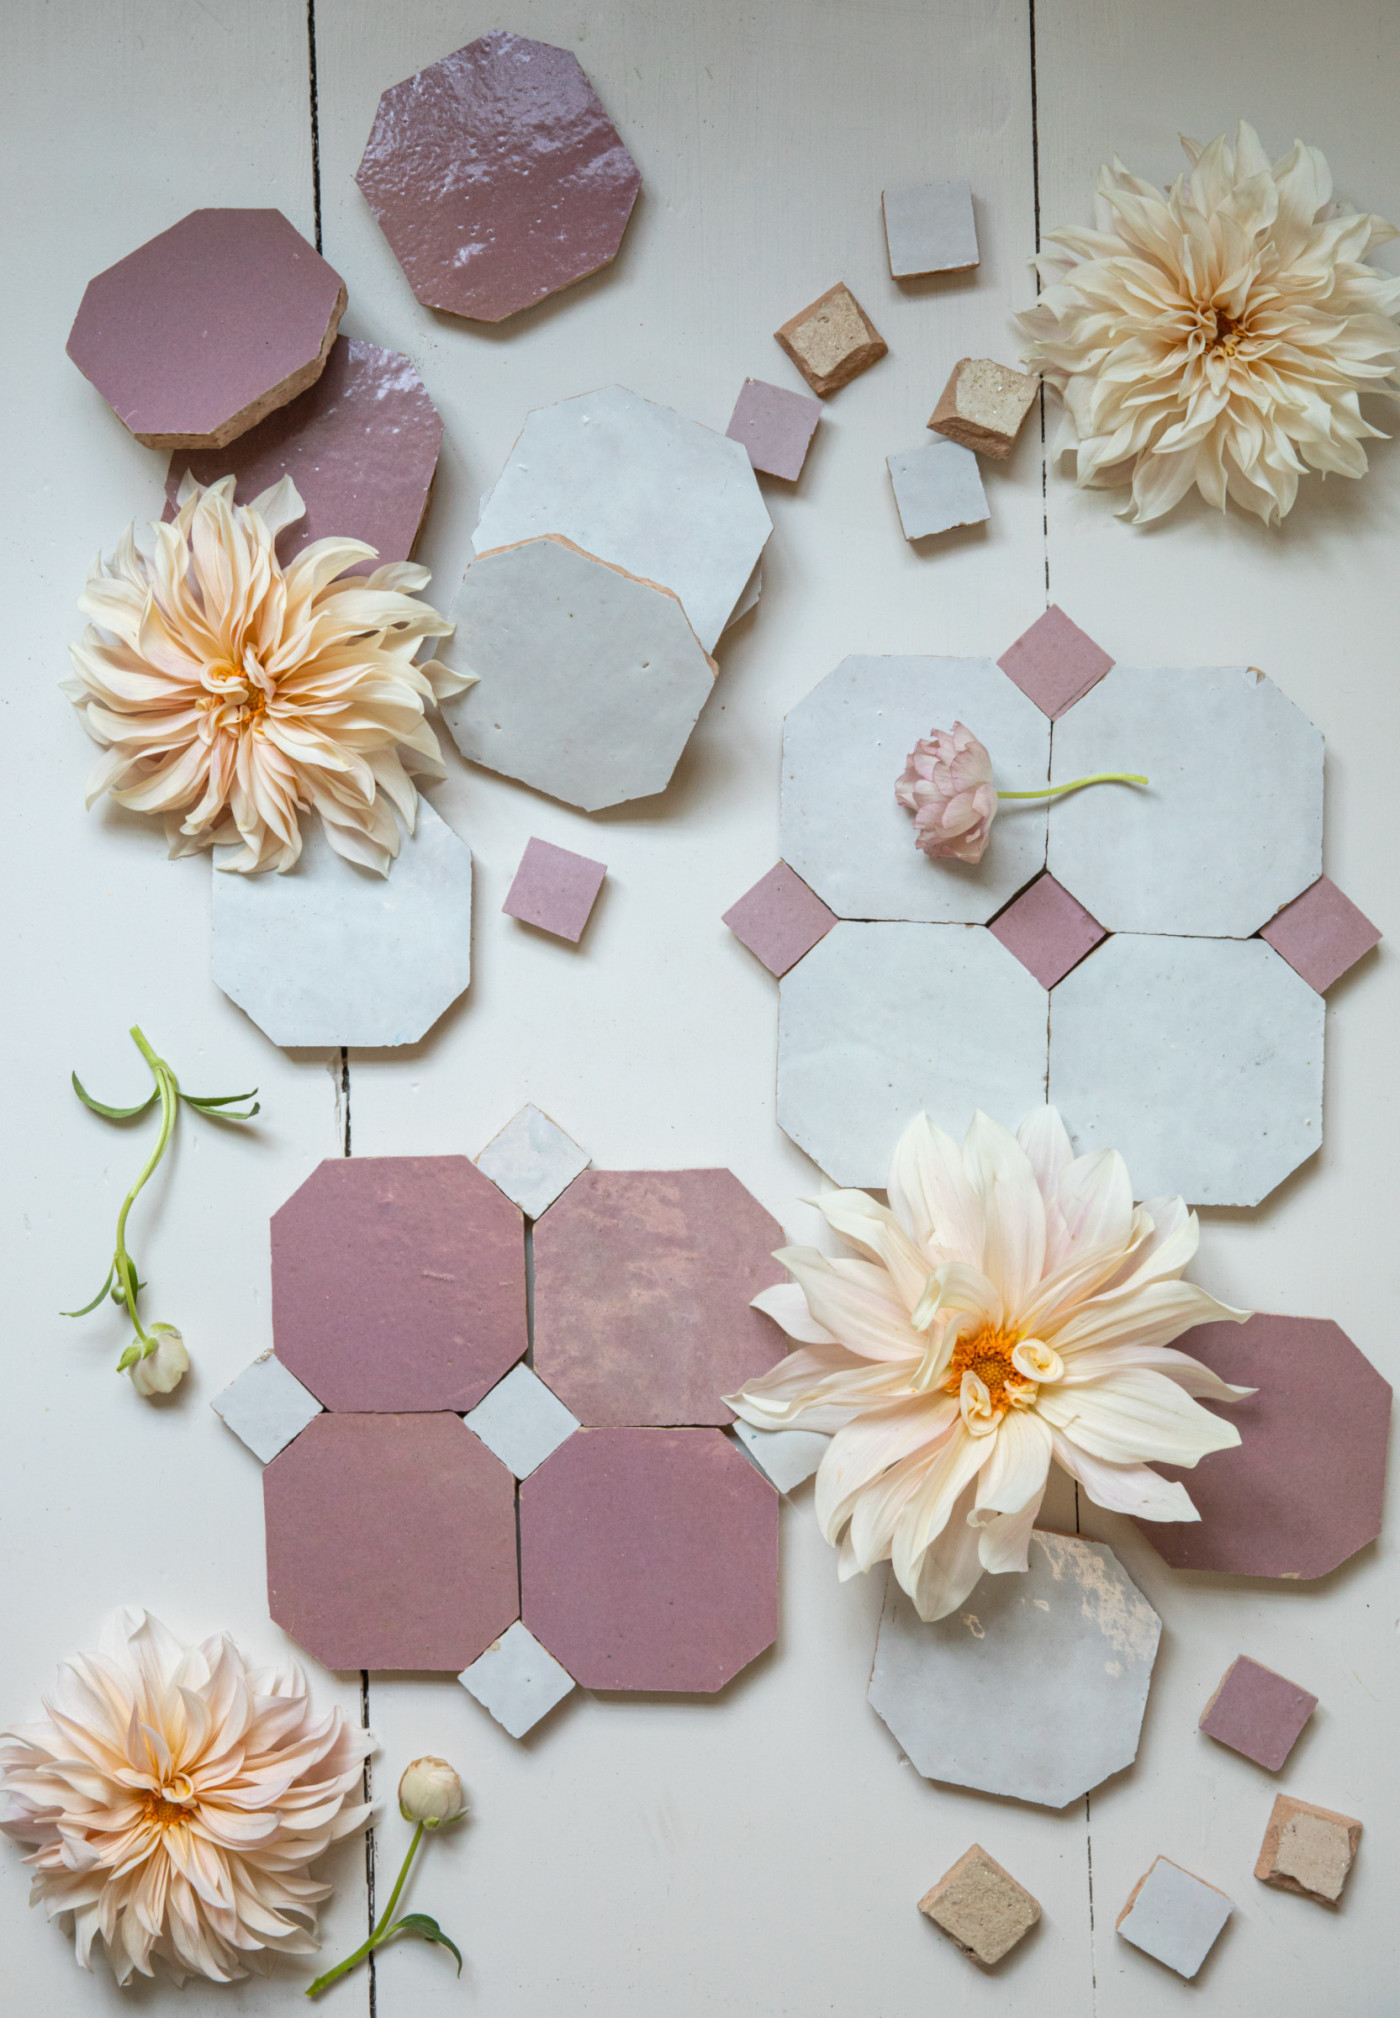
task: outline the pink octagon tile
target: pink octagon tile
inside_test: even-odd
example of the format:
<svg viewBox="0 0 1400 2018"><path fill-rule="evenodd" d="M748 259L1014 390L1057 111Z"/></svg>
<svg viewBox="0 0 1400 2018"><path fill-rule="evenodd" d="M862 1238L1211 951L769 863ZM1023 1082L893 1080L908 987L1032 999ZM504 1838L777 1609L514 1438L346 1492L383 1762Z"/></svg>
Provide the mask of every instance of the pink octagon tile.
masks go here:
<svg viewBox="0 0 1400 2018"><path fill-rule="evenodd" d="M1108 935L1085 908L1048 871L1033 882L989 926L991 933L1049 991Z"/></svg>
<svg viewBox="0 0 1400 2018"><path fill-rule="evenodd" d="M1112 668L1112 659L1065 615L1058 606L1053 605L997 661L1005 672L1052 720L1059 718Z"/></svg>
<svg viewBox="0 0 1400 2018"><path fill-rule="evenodd" d="M782 1229L728 1170L623 1171L585 1170L536 1223L534 1234L534 1364L536 1372L586 1426L726 1424L734 1419L720 1398L781 1359L785 1342L771 1321L749 1307L754 1294L785 1278L771 1252L782 1243Z"/></svg>
<svg viewBox="0 0 1400 2018"><path fill-rule="evenodd" d="M383 93L356 179L418 298L427 306L472 319L498 322L602 267L615 258L640 186L639 172L572 52L498 31L484 36Z"/></svg>
<svg viewBox="0 0 1400 2018"><path fill-rule="evenodd" d="M278 1358L328 1409L360 1412L469 1410L527 1350L524 1233L520 1211L465 1156L339 1158L325 1161L272 1218L272 1318Z"/></svg>
<svg viewBox="0 0 1400 2018"><path fill-rule="evenodd" d="M138 440L153 448L215 447L226 444L310 386L322 372L346 304L346 290L339 276L276 209L198 209L89 282L68 340L68 354Z"/></svg>
<svg viewBox="0 0 1400 2018"><path fill-rule="evenodd" d="M311 542L327 537L354 538L374 547L377 557L350 571L360 572L409 559L429 502L442 436L442 420L409 358L366 342L338 337L317 383L224 449L174 451L167 476L165 518L174 517L178 488L187 469L204 485L234 474L237 501L245 504L289 475L306 505L306 515L279 538L278 551L285 562Z"/></svg>
<svg viewBox="0 0 1400 2018"><path fill-rule="evenodd" d="M775 978L781 978L825 936L837 922L836 916L793 870L781 861L723 915L722 921Z"/></svg>
<svg viewBox="0 0 1400 2018"><path fill-rule="evenodd" d="M1382 938L1381 933L1325 874L1282 909L1259 934L1321 995Z"/></svg>
<svg viewBox="0 0 1400 2018"><path fill-rule="evenodd" d="M1209 1736L1272 1771L1280 1770L1317 1705L1318 1697L1243 1654L1231 1664L1199 1720L1199 1728Z"/></svg>
<svg viewBox="0 0 1400 2018"><path fill-rule="evenodd" d="M579 1431L520 1486L522 1614L525 1625L583 1687L592 1689L714 1693L777 1637L778 1494L731 1442L715 1429L618 1428Z"/></svg>
<svg viewBox="0 0 1400 2018"><path fill-rule="evenodd" d="M1191 1471L1159 1466L1164 1476L1182 1480L1201 1516L1199 1523L1142 1522L1142 1532L1172 1567L1291 1579L1322 1577L1378 1535L1381 1527L1392 1389L1338 1325L1328 1320L1260 1314L1239 1326L1223 1323L1199 1326L1176 1341L1180 1349L1204 1361L1231 1383L1255 1387L1257 1393L1222 1410L1241 1433L1241 1447L1208 1455Z"/></svg>
<svg viewBox="0 0 1400 2018"><path fill-rule="evenodd" d="M815 398L747 377L726 431L728 437L743 444L756 471L791 481L799 477L823 408Z"/></svg>
<svg viewBox="0 0 1400 2018"><path fill-rule="evenodd" d="M309 1653L333 1670L462 1670L506 1630L518 1614L514 1480L455 1414L321 1414L263 1471L270 1615Z"/></svg>
<svg viewBox="0 0 1400 2018"><path fill-rule="evenodd" d="M582 936L606 875L606 865L534 837L530 838L502 908L505 914L576 944Z"/></svg>

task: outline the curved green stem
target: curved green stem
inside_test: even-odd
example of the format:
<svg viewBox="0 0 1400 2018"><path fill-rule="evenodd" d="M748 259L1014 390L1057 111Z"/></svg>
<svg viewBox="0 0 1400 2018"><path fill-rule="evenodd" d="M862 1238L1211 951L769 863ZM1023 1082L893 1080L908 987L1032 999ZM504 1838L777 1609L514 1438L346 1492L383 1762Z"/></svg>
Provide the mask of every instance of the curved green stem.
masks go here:
<svg viewBox="0 0 1400 2018"><path fill-rule="evenodd" d="M161 1123L156 1144L121 1206L116 1231L115 1270L123 1291L125 1305L146 1354L156 1350L156 1342L142 1325L137 1308L137 1277L125 1245L125 1228L130 1211L137 1197L158 1166L169 1144L178 1109L179 1085L167 1064L155 1054L139 1027L132 1026L130 1034L152 1070L161 1104Z"/></svg>
<svg viewBox="0 0 1400 2018"><path fill-rule="evenodd" d="M386 1906L365 1942L349 1956L313 1981L304 1994L313 1998L346 1974L394 1933L393 1916L413 1861L424 1835L425 1825L419 1822Z"/></svg>
<svg viewBox="0 0 1400 2018"><path fill-rule="evenodd" d="M1104 773L1087 776L1065 784L1027 791L997 791L997 799L1028 800L1055 797L1097 784L1113 782L1121 782L1136 785L1149 785L1149 779L1139 774L1113 773Z"/></svg>

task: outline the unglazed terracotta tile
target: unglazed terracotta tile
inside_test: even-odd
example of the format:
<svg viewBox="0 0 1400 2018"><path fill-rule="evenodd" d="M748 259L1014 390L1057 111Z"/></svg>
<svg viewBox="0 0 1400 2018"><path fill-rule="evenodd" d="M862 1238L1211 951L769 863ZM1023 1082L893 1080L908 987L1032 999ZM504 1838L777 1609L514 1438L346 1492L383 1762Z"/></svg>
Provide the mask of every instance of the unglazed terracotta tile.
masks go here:
<svg viewBox="0 0 1400 2018"><path fill-rule="evenodd" d="M990 515L975 454L952 441L938 440L918 444L914 449L886 458L902 529L907 540L911 541L987 521Z"/></svg>
<svg viewBox="0 0 1400 2018"><path fill-rule="evenodd" d="M1050 719L1057 719L1107 673L1114 661L1056 606L1052 605L999 659L999 665ZM1114 769L1137 769L1136 764L1120 763Z"/></svg>
<svg viewBox="0 0 1400 2018"><path fill-rule="evenodd" d="M1052 988L1107 936L1101 925L1047 872L1036 879L990 925L991 934L1027 968L1046 990Z"/></svg>
<svg viewBox="0 0 1400 2018"><path fill-rule="evenodd" d="M780 862L723 915L723 922L776 979L786 973L836 924L836 916L792 869Z"/></svg>
<svg viewBox="0 0 1400 2018"><path fill-rule="evenodd" d="M514 1487L512 1476L454 1414L356 1414L324 1413L263 1471L270 1615L308 1652L330 1669L462 1671L505 1631L518 1612Z"/></svg>
<svg viewBox="0 0 1400 2018"><path fill-rule="evenodd" d="M328 537L357 539L374 548L377 558L359 563L348 572L361 573L410 557L428 506L442 437L442 421L410 359L361 340L338 337L316 384L223 449L174 451L167 476L165 518L173 518L179 486L187 470L206 485L232 473L236 478L235 500L246 505L285 476L291 478L306 507L306 515L279 536L278 553L287 562L307 544Z"/></svg>
<svg viewBox="0 0 1400 2018"><path fill-rule="evenodd" d="M1232 1662L1199 1719L1199 1728L1209 1736L1274 1773L1281 1769L1317 1704L1318 1698L1268 1667L1242 1655Z"/></svg>
<svg viewBox="0 0 1400 2018"><path fill-rule="evenodd" d="M459 1681L513 1738L521 1739L573 1691L575 1685L571 1677L518 1620L458 1677Z"/></svg>
<svg viewBox="0 0 1400 2018"><path fill-rule="evenodd" d="M501 910L508 915L576 945L581 938L606 875L606 865L532 836L528 843Z"/></svg>
<svg viewBox="0 0 1400 2018"><path fill-rule="evenodd" d="M590 1163L589 1155L535 1105L527 1103L476 1158L477 1166L530 1218L535 1220Z"/></svg>
<svg viewBox="0 0 1400 2018"><path fill-rule="evenodd" d="M891 276L901 278L965 269L978 265L979 253L970 188L965 181L954 180L886 189L881 198Z"/></svg>
<svg viewBox="0 0 1400 2018"><path fill-rule="evenodd" d="M919 1910L932 1920L969 1958L989 1968L1002 1959L1042 1917L1039 1902L979 1846L975 1843L919 1901Z"/></svg>
<svg viewBox="0 0 1400 2018"><path fill-rule="evenodd" d="M770 1319L749 1307L756 1294L786 1277L771 1255L784 1239L779 1225L728 1170L588 1171L579 1177L537 1223L534 1232L534 1363L537 1373L586 1426L728 1424L733 1418L721 1399L783 1358L785 1340Z"/></svg>
<svg viewBox="0 0 1400 2018"><path fill-rule="evenodd" d="M1186 1979L1194 1978L1234 1910L1227 1895L1160 1855L1134 1888L1116 1923L1118 1934Z"/></svg>
<svg viewBox="0 0 1400 2018"><path fill-rule="evenodd" d="M800 475L821 411L819 400L752 378L746 378L726 432L728 437L743 444L756 471L792 481Z"/></svg>
<svg viewBox="0 0 1400 2018"><path fill-rule="evenodd" d="M1340 1900L1359 1847L1363 1824L1355 1818L1307 1803L1283 1793L1276 1798L1254 1873L1263 1882L1331 1905Z"/></svg>
<svg viewBox="0 0 1400 2018"><path fill-rule="evenodd" d="M715 1429L585 1429L570 1439L519 1489L523 1623L581 1685L589 1689L714 1693L771 1644L777 1633L778 1496L736 1448Z"/></svg>
<svg viewBox="0 0 1400 2018"><path fill-rule="evenodd" d="M1240 1447L1207 1455L1191 1472L1162 1466L1164 1475L1182 1480L1202 1519L1193 1523L1140 1522L1142 1533L1172 1567L1291 1579L1323 1577L1376 1537L1381 1530L1392 1394L1390 1386L1341 1328L1330 1320L1258 1314L1239 1326L1221 1323L1197 1327L1174 1342L1179 1349L1204 1361L1233 1385L1254 1387L1257 1392L1220 1410L1240 1431Z"/></svg>
<svg viewBox="0 0 1400 2018"><path fill-rule="evenodd" d="M580 1426L576 1417L560 1402L531 1369L522 1363L515 1366L464 1419L469 1427L518 1479L527 1477Z"/></svg>
<svg viewBox="0 0 1400 2018"><path fill-rule="evenodd" d="M1324 993L1380 940L1382 934L1325 874L1263 926L1260 935L1319 993Z"/></svg>
<svg viewBox="0 0 1400 2018"><path fill-rule="evenodd" d="M268 1462L290 1443L322 1408L320 1402L295 1378L270 1350L263 1353L210 1403L224 1422L264 1464Z"/></svg>
<svg viewBox="0 0 1400 2018"><path fill-rule="evenodd" d="M1056 1808L1067 1806L1135 1759L1162 1621L1105 1544L1037 1530L1031 1534L1027 1573L984 1576L957 1613L927 1625L890 1575L869 1686L869 1701L923 1777ZM949 1703L976 1703L975 1715L949 1715Z"/></svg>
<svg viewBox="0 0 1400 2018"><path fill-rule="evenodd" d="M740 1420L735 1420L734 1433L754 1462L780 1493L786 1495L815 1474L831 1442L830 1435L803 1430L761 1431Z"/></svg>
<svg viewBox="0 0 1400 2018"><path fill-rule="evenodd" d="M616 256L640 186L640 173L572 52L513 34L496 31L480 38L384 92L356 179L418 299L427 306L474 320L498 322L608 264Z"/></svg>
<svg viewBox="0 0 1400 2018"><path fill-rule="evenodd" d="M774 336L816 394L824 397L841 388L887 354L888 347L848 287L839 282L781 326Z"/></svg>
<svg viewBox="0 0 1400 2018"><path fill-rule="evenodd" d="M272 1217L272 1317L278 1357L329 1409L361 1412L472 1409L527 1350L524 1229L520 1212L465 1156L353 1157L325 1160Z"/></svg>
<svg viewBox="0 0 1400 2018"><path fill-rule="evenodd" d="M1039 389L1039 380L987 359L963 358L956 364L927 425L961 446L995 460L1007 459Z"/></svg>
<svg viewBox="0 0 1400 2018"><path fill-rule="evenodd" d="M138 441L152 448L214 448L227 444L309 387L322 373L346 304L346 290L339 276L276 209L199 209L89 281L68 340L68 354Z"/></svg>

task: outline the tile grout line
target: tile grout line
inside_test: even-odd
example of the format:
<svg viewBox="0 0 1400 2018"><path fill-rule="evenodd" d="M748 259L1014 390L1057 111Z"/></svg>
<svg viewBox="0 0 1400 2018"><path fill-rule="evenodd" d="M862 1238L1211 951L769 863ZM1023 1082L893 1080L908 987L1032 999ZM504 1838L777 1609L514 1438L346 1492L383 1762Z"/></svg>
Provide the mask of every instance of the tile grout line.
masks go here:
<svg viewBox="0 0 1400 2018"><path fill-rule="evenodd" d="M315 0L307 0L307 36L309 83L309 95L314 241L318 253L323 250L320 162L319 155L319 120Z"/></svg>

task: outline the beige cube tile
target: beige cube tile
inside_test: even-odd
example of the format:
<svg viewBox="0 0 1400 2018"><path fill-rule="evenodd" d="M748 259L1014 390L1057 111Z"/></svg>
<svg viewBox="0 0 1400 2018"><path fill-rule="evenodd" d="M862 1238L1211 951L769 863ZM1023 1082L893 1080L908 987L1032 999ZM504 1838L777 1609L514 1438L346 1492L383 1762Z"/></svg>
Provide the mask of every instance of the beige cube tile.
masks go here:
<svg viewBox="0 0 1400 2018"><path fill-rule="evenodd" d="M1339 1901L1357 1853L1362 1830L1361 1821L1281 1794L1276 1798L1255 1870L1255 1876L1267 1884L1328 1903Z"/></svg>
<svg viewBox="0 0 1400 2018"><path fill-rule="evenodd" d="M955 366L927 426L970 449L997 460L1007 458L1038 391L1039 380L987 359L962 358Z"/></svg>
<svg viewBox="0 0 1400 2018"><path fill-rule="evenodd" d="M1042 1916L1038 1901L979 1846L975 1843L919 1901L919 1910L929 1917L967 1956L985 1966L992 1966L1010 1951Z"/></svg>
<svg viewBox="0 0 1400 2018"><path fill-rule="evenodd" d="M823 397L839 389L887 354L888 347L848 288L839 282L775 331L775 337L817 394Z"/></svg>

